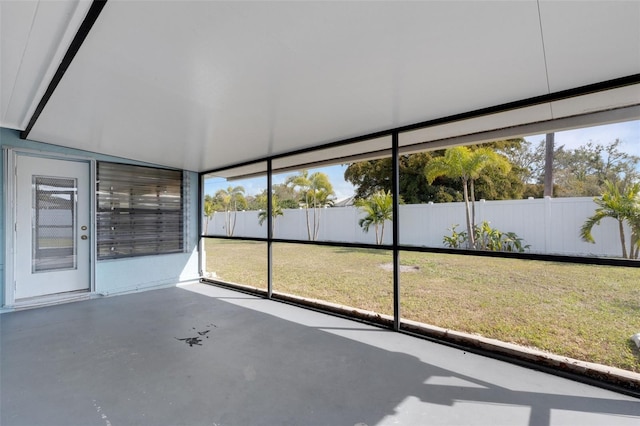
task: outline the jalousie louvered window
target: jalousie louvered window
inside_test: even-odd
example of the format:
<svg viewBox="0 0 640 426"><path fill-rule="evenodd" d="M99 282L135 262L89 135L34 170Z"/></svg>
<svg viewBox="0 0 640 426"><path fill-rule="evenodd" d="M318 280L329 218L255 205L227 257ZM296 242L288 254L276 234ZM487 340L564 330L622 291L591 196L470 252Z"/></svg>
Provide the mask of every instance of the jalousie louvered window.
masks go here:
<svg viewBox="0 0 640 426"><path fill-rule="evenodd" d="M183 214L183 175L181 171L163 169L106 162L98 162L97 167L97 259L106 259L182 252L184 235Z"/></svg>

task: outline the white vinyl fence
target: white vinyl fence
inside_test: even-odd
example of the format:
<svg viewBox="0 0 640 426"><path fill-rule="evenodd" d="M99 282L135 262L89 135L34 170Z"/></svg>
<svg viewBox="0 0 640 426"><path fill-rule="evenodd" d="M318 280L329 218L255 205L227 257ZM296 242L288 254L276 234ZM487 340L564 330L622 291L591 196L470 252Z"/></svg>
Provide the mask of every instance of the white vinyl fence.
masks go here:
<svg viewBox="0 0 640 426"><path fill-rule="evenodd" d="M607 218L593 228L594 244L583 242L580 237L580 228L587 218L593 214L596 206L591 197L575 198L553 198L476 202L476 223L489 222L491 227L504 232L515 232L529 248L530 253L590 256L622 257L617 220ZM464 202L451 203L400 205L400 244L433 247L445 247L442 236L451 235L450 227L457 224L457 232L466 231ZM375 244L373 225L366 234L357 223L364 216L357 207L320 208L320 229L317 240ZM274 237L297 240L307 240L305 209L284 209L284 215L276 218ZM258 225L258 211L244 211L236 213L236 223L233 235L240 237L267 237L267 224ZM218 212L207 222L206 217L203 223L207 224L206 235L225 235L225 214ZM385 227L384 244L392 244L392 225L388 221ZM627 242L630 231L625 227Z"/></svg>

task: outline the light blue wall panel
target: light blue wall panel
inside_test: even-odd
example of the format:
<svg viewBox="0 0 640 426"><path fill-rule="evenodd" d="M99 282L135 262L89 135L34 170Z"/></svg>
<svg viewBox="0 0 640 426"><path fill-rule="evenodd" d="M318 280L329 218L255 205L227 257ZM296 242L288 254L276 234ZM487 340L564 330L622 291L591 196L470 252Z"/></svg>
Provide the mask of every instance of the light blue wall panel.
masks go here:
<svg viewBox="0 0 640 426"><path fill-rule="evenodd" d="M155 256L148 256L96 262L96 294L113 294L148 289L198 278L198 256L197 249L198 231L197 226L198 212L198 173L188 172L188 194L185 199L188 228L185 237L186 253ZM94 160L153 166L149 164L79 150L69 149L58 146L20 139L18 131L4 128L0 128L0 144L1 148L12 147L40 151L44 153L79 156ZM4 306L4 263L6 258L4 221L5 209L5 184L3 164L0 163L0 176L2 176L2 185L0 189L0 285L0 306Z"/></svg>
<svg viewBox="0 0 640 426"><path fill-rule="evenodd" d="M185 281L197 279L198 260L196 252L191 253L153 256L97 262L96 294L107 295L142 290L171 285Z"/></svg>
<svg viewBox="0 0 640 426"><path fill-rule="evenodd" d="M4 306L4 269L6 256L5 249L5 225L4 221L5 215L5 201L6 181L4 171L4 149L3 152L3 160L0 164L0 177L2 180L2 185L0 185L0 306ZM0 127L0 147L4 148L5 145L15 145L15 139L19 140L18 132Z"/></svg>
<svg viewBox="0 0 640 426"><path fill-rule="evenodd" d="M4 218L5 204L4 199L5 187L4 189L6 183L4 177L4 160L0 164L0 178L2 181L2 185L0 185L0 307L4 305L4 278L5 250L5 235Z"/></svg>
<svg viewBox="0 0 640 426"><path fill-rule="evenodd" d="M185 245L187 252L182 254L159 255L99 261L97 265L96 276L96 292L103 295L141 290L168 285L199 278L197 245L198 239L197 219L198 199L198 175L190 172L188 182L189 186L185 212L188 216L188 229L185 236Z"/></svg>

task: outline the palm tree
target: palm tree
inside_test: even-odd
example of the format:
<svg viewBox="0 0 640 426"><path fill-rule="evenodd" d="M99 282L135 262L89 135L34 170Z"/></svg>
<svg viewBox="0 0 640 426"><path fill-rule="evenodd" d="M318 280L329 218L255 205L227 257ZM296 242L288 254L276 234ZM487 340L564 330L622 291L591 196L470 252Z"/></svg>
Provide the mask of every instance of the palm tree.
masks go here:
<svg viewBox="0 0 640 426"><path fill-rule="evenodd" d="M275 234L275 224L277 216L283 216L284 213L282 208L279 203L278 199L274 194L272 197L272 235ZM268 217L268 212L266 207L258 213L258 217L260 226L266 221Z"/></svg>
<svg viewBox="0 0 640 426"><path fill-rule="evenodd" d="M215 211L215 207L214 200L212 196L207 194L204 198L204 202L203 207L205 218L205 229L204 231L205 235L208 234L208 228L209 222L211 218Z"/></svg>
<svg viewBox="0 0 640 426"><path fill-rule="evenodd" d="M234 187L230 186L226 189L221 189L216 192L215 197L219 201L223 208L225 213L225 227L227 236L233 236L235 228L238 206L243 207L247 204L244 195L245 189L241 186Z"/></svg>
<svg viewBox="0 0 640 426"><path fill-rule="evenodd" d="M366 199L357 201L356 206L360 208L367 215L358 221L359 224L365 232L369 231L371 225L374 225L375 236L377 245L383 244L385 222L388 220L393 220L393 198L390 191L386 192L382 191L378 191Z"/></svg>
<svg viewBox="0 0 640 426"><path fill-rule="evenodd" d="M444 156L433 158L425 167L424 173L429 185L437 178L443 176L450 178L457 178L461 179L463 188L463 197L465 204L467 232L469 239L469 248L475 248L475 237L474 233L475 225L475 191L474 184L475 180L479 178L482 171L489 166L496 167L505 172L509 171L511 166L507 159L489 148L480 148L472 150L464 146L451 148L446 150ZM469 202L471 199L471 207Z"/></svg>
<svg viewBox="0 0 640 426"><path fill-rule="evenodd" d="M328 176L324 173L318 172L309 175L308 171L303 170L300 174L287 178L285 184L299 190L300 198L300 203L305 210L308 238L311 241L315 241L318 236L320 225L320 221L322 208L333 204L333 200L334 192Z"/></svg>
<svg viewBox="0 0 640 426"><path fill-rule="evenodd" d="M637 200L635 212L629 220L632 232L631 237L631 243L630 258L634 259L638 259L640 256L640 197L637 197Z"/></svg>
<svg viewBox="0 0 640 426"><path fill-rule="evenodd" d="M602 219L609 217L617 220L622 251L622 257L625 258L637 259L640 251L640 183L631 184L626 186L606 180L604 183L605 189L601 197L595 197L594 201L598 206L592 216L587 219L581 228L580 233L582 239L587 242L596 243L591 233L593 226L598 225ZM625 222L631 227L630 245L630 250L627 251L624 227Z"/></svg>

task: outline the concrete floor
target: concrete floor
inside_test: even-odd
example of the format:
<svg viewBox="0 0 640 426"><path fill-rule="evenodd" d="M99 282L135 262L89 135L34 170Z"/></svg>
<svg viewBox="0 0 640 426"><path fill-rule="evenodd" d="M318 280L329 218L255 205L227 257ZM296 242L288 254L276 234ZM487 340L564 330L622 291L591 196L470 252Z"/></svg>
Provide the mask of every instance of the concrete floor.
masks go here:
<svg viewBox="0 0 640 426"><path fill-rule="evenodd" d="M369 425L640 425L640 403L637 399L355 322L203 284L79 302L1 315L0 425L26 425Z"/></svg>

